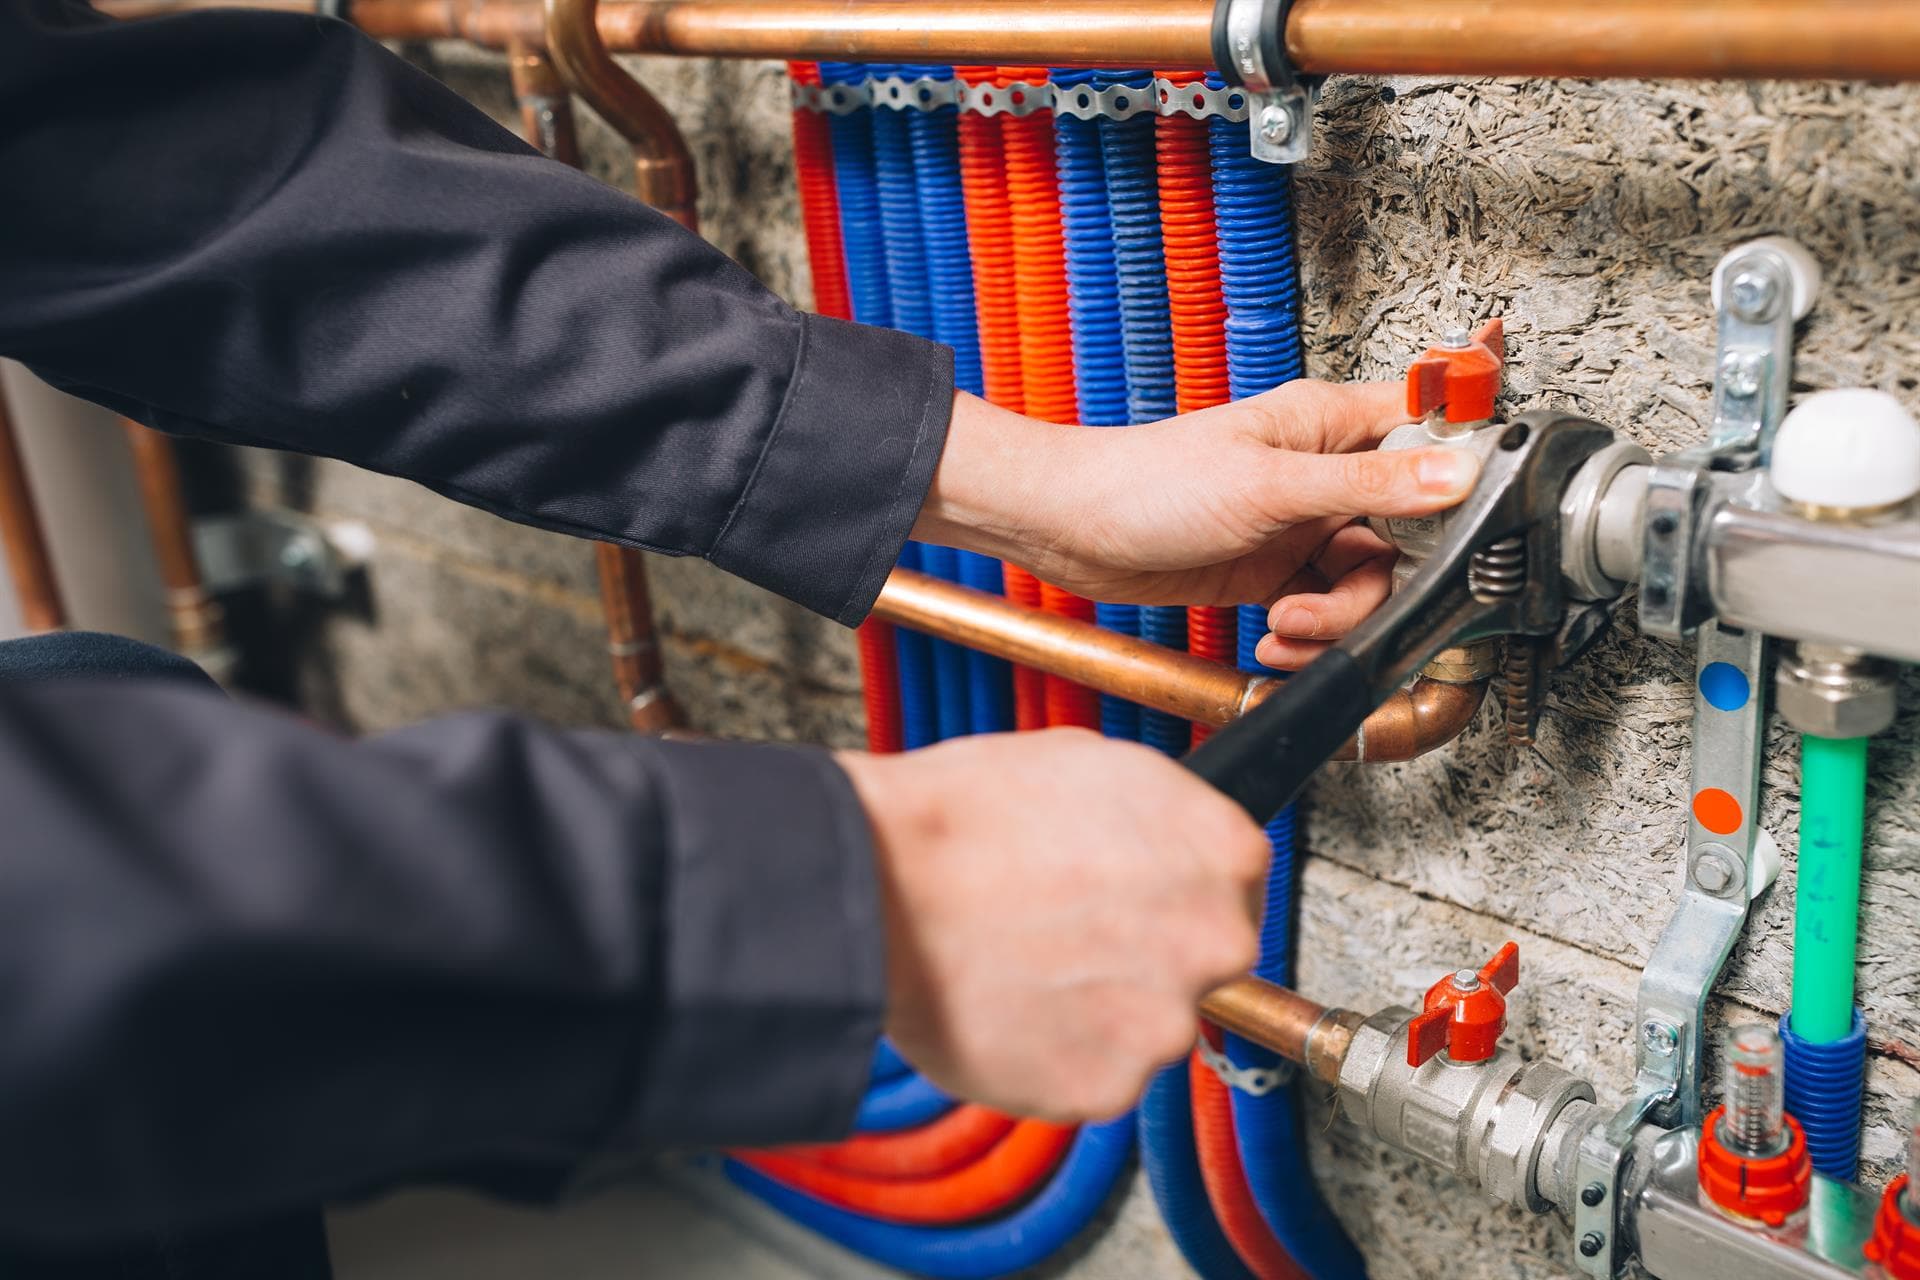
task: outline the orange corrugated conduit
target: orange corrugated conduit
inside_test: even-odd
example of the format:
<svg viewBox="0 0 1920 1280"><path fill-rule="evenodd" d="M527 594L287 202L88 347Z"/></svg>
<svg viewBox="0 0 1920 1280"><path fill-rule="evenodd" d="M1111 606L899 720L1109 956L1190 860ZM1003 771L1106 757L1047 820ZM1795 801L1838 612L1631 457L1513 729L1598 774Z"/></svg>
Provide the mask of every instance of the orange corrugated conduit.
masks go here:
<svg viewBox="0 0 1920 1280"><path fill-rule="evenodd" d="M828 1170L873 1180L901 1180L930 1177L955 1172L982 1159L1009 1134L1018 1122L1012 1117L979 1104L962 1104L931 1124L898 1133L860 1135L832 1145L789 1148L779 1153Z"/></svg>
<svg viewBox="0 0 1920 1280"><path fill-rule="evenodd" d="M948 1225L986 1217L1020 1202L1056 1167L1074 1138L1075 1128L1034 1120L1022 1120L981 1158L953 1172L923 1178L873 1179L828 1169L788 1155L741 1153L738 1158L772 1178L833 1205L889 1221L925 1225Z"/></svg>
<svg viewBox="0 0 1920 1280"><path fill-rule="evenodd" d="M1226 403L1230 397L1225 344L1226 311L1220 288L1207 122L1184 115L1160 115L1156 121L1156 159L1175 369L1177 411L1187 413ZM1235 656L1236 625L1234 608L1195 606L1188 611L1188 649L1193 655L1231 664ZM1204 81L1201 71L1160 71L1155 74L1182 86ZM1212 732L1209 726L1193 725L1195 746Z"/></svg>
<svg viewBox="0 0 1920 1280"><path fill-rule="evenodd" d="M1025 414L1047 421L1070 424L1078 421L1062 222L1058 195L1053 114L1038 110L1030 115L999 115L1005 154L1005 185L1010 203L1016 295L1021 314L1020 346ZM1098 694L1056 676L1044 677L1046 723L1098 729L1100 723ZM1022 603L1036 602L1047 611L1087 621L1094 619L1093 603L1047 583L1036 583L1024 570L1008 565L1007 595ZM1049 75L1044 67L1003 66L996 68L995 83L1018 105L1021 92L1012 85L1044 83Z"/></svg>
<svg viewBox="0 0 1920 1280"><path fill-rule="evenodd" d="M1191 1057L1188 1070L1195 1146L1203 1180L1217 1220L1236 1254L1259 1280L1312 1280L1272 1234L1247 1185L1234 1127L1229 1089L1196 1049ZM1217 1027L1203 1023L1201 1032L1216 1051L1222 1047L1223 1035Z"/></svg>

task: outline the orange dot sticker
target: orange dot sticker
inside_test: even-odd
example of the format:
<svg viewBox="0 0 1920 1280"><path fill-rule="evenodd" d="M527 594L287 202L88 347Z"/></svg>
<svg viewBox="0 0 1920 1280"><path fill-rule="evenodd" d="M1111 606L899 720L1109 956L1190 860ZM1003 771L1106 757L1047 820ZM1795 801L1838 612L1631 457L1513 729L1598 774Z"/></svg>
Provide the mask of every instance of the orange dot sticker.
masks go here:
<svg viewBox="0 0 1920 1280"><path fill-rule="evenodd" d="M1693 802L1694 818L1707 830L1719 835L1732 835L1740 829L1744 819L1741 805L1729 792L1716 788L1706 788L1697 793Z"/></svg>

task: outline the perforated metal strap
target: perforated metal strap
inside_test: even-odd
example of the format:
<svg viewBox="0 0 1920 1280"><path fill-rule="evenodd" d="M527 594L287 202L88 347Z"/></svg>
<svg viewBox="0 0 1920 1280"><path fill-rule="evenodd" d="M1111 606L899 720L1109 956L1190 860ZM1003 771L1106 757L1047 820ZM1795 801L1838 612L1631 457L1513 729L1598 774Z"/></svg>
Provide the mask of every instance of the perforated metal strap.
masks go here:
<svg viewBox="0 0 1920 1280"><path fill-rule="evenodd" d="M819 85L791 84L791 102L795 109L844 115L866 108L932 111L949 105L980 116L1010 115L1019 116L1048 112L1084 120L1128 120L1147 113L1239 122L1249 119L1251 104L1248 93L1240 87L1213 88L1202 82L1182 84L1160 77L1148 88L1120 84L1099 89L1088 86L1058 87L1049 83L967 84L956 80L889 76L855 82Z"/></svg>
<svg viewBox="0 0 1920 1280"><path fill-rule="evenodd" d="M1297 1073L1294 1064L1284 1061L1274 1068L1254 1068L1237 1066L1221 1051L1214 1048L1204 1036L1197 1040L1197 1050L1202 1060L1227 1087L1253 1097L1265 1096L1291 1083Z"/></svg>

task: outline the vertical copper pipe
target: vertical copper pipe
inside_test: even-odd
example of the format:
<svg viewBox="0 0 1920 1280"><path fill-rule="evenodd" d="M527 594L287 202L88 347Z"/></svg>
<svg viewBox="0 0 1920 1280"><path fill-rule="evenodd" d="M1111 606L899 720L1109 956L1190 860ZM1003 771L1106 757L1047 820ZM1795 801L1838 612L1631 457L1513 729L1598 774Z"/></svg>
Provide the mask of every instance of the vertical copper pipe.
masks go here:
<svg viewBox="0 0 1920 1280"><path fill-rule="evenodd" d="M169 437L125 418L121 422L129 446L165 594L174 646L179 652L209 667L217 677L227 664L224 610L206 589L192 538L192 519L186 505L177 454Z"/></svg>
<svg viewBox="0 0 1920 1280"><path fill-rule="evenodd" d="M595 550L611 665L631 728L644 733L660 732L681 723L679 711L664 685L661 657L654 630L646 566L640 551L599 542ZM517 34L509 38L508 49L513 88L520 106L527 141L556 160L578 167L582 162L568 89L547 53L531 40Z"/></svg>
<svg viewBox="0 0 1920 1280"><path fill-rule="evenodd" d="M0 537L25 628L30 632L54 631L67 626L67 617L6 401L4 389L0 387Z"/></svg>

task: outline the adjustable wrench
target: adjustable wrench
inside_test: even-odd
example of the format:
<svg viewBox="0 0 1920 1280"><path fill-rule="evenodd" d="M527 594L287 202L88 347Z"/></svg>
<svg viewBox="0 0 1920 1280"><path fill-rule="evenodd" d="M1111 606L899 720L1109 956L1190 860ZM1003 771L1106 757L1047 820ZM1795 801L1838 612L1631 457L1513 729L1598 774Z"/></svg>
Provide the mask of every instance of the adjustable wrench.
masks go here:
<svg viewBox="0 0 1920 1280"><path fill-rule="evenodd" d="M1485 430L1499 433L1474 491L1451 516L1447 533L1422 567L1368 620L1314 662L1288 679L1281 691L1189 753L1183 763L1263 823L1279 812L1375 709L1442 649L1500 635L1547 637L1561 634L1576 612L1561 570L1559 508L1562 494L1582 464L1616 438L1610 429L1584 418L1545 410Z"/></svg>

